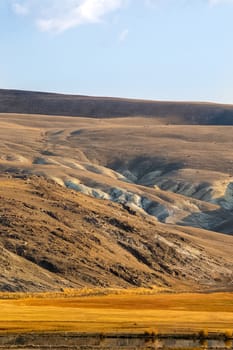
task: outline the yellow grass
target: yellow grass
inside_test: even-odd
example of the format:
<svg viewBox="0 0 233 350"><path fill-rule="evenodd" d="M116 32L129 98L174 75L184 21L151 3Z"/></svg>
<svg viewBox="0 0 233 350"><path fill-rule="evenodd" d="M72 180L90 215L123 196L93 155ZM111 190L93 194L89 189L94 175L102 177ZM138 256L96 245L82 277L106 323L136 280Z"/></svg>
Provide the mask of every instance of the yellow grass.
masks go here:
<svg viewBox="0 0 233 350"><path fill-rule="evenodd" d="M59 294L53 296L52 294L42 297L35 296L33 297L21 297L17 299L0 299L0 332L62 331L93 333L97 332L102 333L135 333L154 332L171 333L175 332L182 333L191 333L203 330L211 332L231 332L233 328L233 293L197 294L161 294L147 295L132 293L115 294L117 293L100 296L71 296Z"/></svg>

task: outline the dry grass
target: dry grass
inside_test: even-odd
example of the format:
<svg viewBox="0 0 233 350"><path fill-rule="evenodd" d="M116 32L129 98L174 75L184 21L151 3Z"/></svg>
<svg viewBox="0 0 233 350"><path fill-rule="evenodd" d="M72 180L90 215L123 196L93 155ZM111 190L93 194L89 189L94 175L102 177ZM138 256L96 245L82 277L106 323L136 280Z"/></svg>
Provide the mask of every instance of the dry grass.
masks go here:
<svg viewBox="0 0 233 350"><path fill-rule="evenodd" d="M66 331L92 333L138 333L151 332L174 333L197 333L204 330L204 332L228 332L232 332L233 318L233 293L201 294L161 294L147 295L132 293L123 293L121 294L110 294L102 296L76 296L48 295L43 297L34 296L16 299L6 300L0 300L0 306L1 310L0 319L0 328L1 332L60 331Z"/></svg>
<svg viewBox="0 0 233 350"><path fill-rule="evenodd" d="M172 223L181 223L185 220L197 219L197 227L201 213L207 214L209 228L216 219L221 223L226 216L227 226L232 231L231 213L218 212L218 207L213 204L146 186L145 176L159 169L178 181L199 182L218 181L226 181L231 181L229 174L233 172L232 147L232 127L213 126L210 131L208 126L158 125L156 118L145 118L97 119L23 115L2 115L0 117L0 164L2 172L7 171L9 176L25 176L30 173L41 177L22 181L18 179L1 178L0 194L1 198L0 208L2 219L0 223L1 238L0 243L5 248L0 258L1 284L3 290L21 290L25 291L56 290L62 287L105 286L119 287L160 285L164 286L168 285L180 290L199 290L205 288L229 290L232 286L231 282L233 238L184 226L176 228ZM160 215L169 225L162 225L154 220L131 214L120 205L85 197L66 189L67 180L79 182L94 189L98 195L112 193L113 188L121 189L126 197L133 195L133 200L129 203L152 203L144 205ZM134 184L121 180L125 168L138 176ZM64 188L51 182L47 183L41 175L63 184ZM153 185L158 179L150 175L148 181ZM51 275L55 270L60 272L58 279ZM125 230L125 223L131 226L130 231ZM178 174L170 170L178 168ZM119 172L114 174L112 168Z"/></svg>
<svg viewBox="0 0 233 350"><path fill-rule="evenodd" d="M143 287L123 289L115 288L90 288L86 287L78 289L70 288L63 288L62 292L57 291L57 292L53 291L43 292L11 292L0 292L0 300L7 300L14 299L12 300L27 299L31 299L29 298L36 299L61 299L81 297L93 297L97 296L99 297L109 295L119 295L123 296L131 295L129 296L136 295L154 295L160 293L164 293L175 292L171 289L154 286L150 288L143 288Z"/></svg>

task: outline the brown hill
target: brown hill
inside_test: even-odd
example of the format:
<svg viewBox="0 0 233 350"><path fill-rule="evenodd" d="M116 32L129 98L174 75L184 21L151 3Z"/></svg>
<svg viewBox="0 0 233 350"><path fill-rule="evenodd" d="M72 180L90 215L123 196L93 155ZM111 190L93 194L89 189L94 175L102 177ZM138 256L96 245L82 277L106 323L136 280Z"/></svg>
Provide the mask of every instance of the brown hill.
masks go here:
<svg viewBox="0 0 233 350"><path fill-rule="evenodd" d="M10 90L0 90L0 113L42 114L47 115L79 116L97 118L125 117L132 116L144 116L156 118L164 123L178 124L225 125L233 125L233 106L208 103L174 102L151 101L102 97L96 97L37 92Z"/></svg>
<svg viewBox="0 0 233 350"><path fill-rule="evenodd" d="M16 109L20 114L0 113L0 244L2 251L0 262L0 290L52 290L67 287L100 286L119 287L156 285L176 289L223 289L228 290L232 288L233 260L232 256L233 234L233 168L232 141L233 125L193 125L197 123L220 123L220 117L223 110L231 111L231 106L221 106L205 104L176 104L56 95L37 93L2 91L0 97L2 111ZM23 110L50 113L62 111L66 116L21 114ZM88 118L67 116L71 111L76 115L76 108L88 114ZM145 117L136 116L144 107ZM222 124L229 120L222 118Z"/></svg>
<svg viewBox="0 0 233 350"><path fill-rule="evenodd" d="M232 131L232 126L198 126L158 125L154 119L142 118L92 119L91 124L89 118L80 118L30 115L0 115L1 154L0 159L0 168L3 173L8 173L14 176L28 177L32 174L43 176L52 180L65 187L70 188L91 196L126 204L133 209L152 215L160 221L166 223L187 225L222 232L233 233L232 226L226 223L233 221L232 209L233 205L231 186L233 182Z"/></svg>
<svg viewBox="0 0 233 350"><path fill-rule="evenodd" d="M226 236L221 237L216 233L184 228L172 227L158 223L151 218L130 211L120 205L104 200L97 200L64 188L51 181L32 176L28 180L0 178L0 224L2 252L0 270L0 290L21 290L38 291L68 287L98 286L107 287L149 286L153 285L187 290L196 289L231 288L231 276L233 264L232 254L233 242L232 237Z"/></svg>

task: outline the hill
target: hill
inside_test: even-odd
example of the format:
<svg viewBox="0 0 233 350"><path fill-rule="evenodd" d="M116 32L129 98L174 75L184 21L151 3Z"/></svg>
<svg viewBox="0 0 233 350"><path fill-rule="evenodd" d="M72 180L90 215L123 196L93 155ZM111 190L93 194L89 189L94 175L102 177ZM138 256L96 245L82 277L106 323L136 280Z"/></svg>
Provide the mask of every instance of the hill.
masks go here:
<svg viewBox="0 0 233 350"><path fill-rule="evenodd" d="M4 110L7 106L17 109L18 113L0 113L0 245L2 250L0 272L0 290L34 291L57 290L68 287L146 287L155 286L181 290L232 290L233 259L232 255L233 235L233 170L232 141L233 125L198 125L199 113L191 120L187 113L194 105L199 108L221 108L217 105L180 103L167 112L167 117L136 116L137 106L135 101L130 101L136 115L118 118L106 115L106 100L102 98L92 98L96 102L102 101L98 108L94 103L93 111L101 111L103 117L93 118L93 113L87 117L54 115L22 114L23 107L28 111L28 106L42 110L47 108L47 99L54 98L52 105L59 109L56 98L61 101L71 98L85 100L87 108L86 113L90 111L90 98L4 91L1 96L20 94L21 105L9 99L0 106ZM202 115L202 122L215 120L211 112ZM33 103L35 95L41 97L37 105ZM115 103L128 102L116 99L107 99ZM130 110L120 104L126 115ZM148 106L146 101L137 101L142 105ZM67 115L70 110L68 104L65 108ZM231 110L230 106L222 107Z"/></svg>
<svg viewBox="0 0 233 350"><path fill-rule="evenodd" d="M105 287L156 286L169 288L190 290L224 288L231 288L231 275L233 264L232 256L233 240L227 236L221 237L216 233L187 229L181 229L160 224L151 218L130 212L122 206L108 201L94 199L73 191L67 190L51 181L38 177L33 176L25 180L4 178L0 178L0 213L1 244L2 248L0 271L0 290L5 291L39 291L75 287L94 286Z"/></svg>
<svg viewBox="0 0 233 350"><path fill-rule="evenodd" d="M73 95L68 95L51 93L35 92L12 90L6 90L0 89L0 113L10 113L33 114L72 116L78 116L96 118L127 117L137 116L152 117L158 119L161 123L200 125L233 125L233 106L208 103L174 102L151 101L102 97L96 97Z"/></svg>

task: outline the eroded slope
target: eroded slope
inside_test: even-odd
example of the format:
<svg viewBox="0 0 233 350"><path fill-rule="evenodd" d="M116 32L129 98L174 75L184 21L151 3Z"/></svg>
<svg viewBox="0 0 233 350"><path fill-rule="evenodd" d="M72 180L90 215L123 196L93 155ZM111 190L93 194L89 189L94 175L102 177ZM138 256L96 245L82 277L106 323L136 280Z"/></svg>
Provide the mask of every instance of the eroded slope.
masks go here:
<svg viewBox="0 0 233 350"><path fill-rule="evenodd" d="M137 210L152 215L160 221L166 223L187 225L227 233L233 233L231 222L232 222L233 195L232 186L233 180L232 127L216 126L182 126L158 125L154 118L126 118L101 120L97 119L78 118L28 115L1 115L1 150L0 165L1 171L16 176L40 175L53 180L61 185L98 198L102 198L128 205L133 210Z"/></svg>
<svg viewBox="0 0 233 350"><path fill-rule="evenodd" d="M0 188L0 242L2 247L0 289L5 290L44 290L68 287L99 286L110 286L119 287L156 285L181 289L231 289L233 265L232 254L233 236L212 232L232 233L233 184L232 126L165 125L155 118L90 119L84 118L7 114L1 114L0 119L0 169L1 173Z"/></svg>
<svg viewBox="0 0 233 350"><path fill-rule="evenodd" d="M232 237L224 236L220 239L218 234L204 231L197 231L164 225L157 222L148 216L144 217L139 214L130 212L129 208L104 200L98 200L64 188L51 181L38 177L32 177L25 180L4 178L0 178L0 220L1 244L3 248L2 263L0 267L0 290L35 290L56 289L67 287L98 286L107 287L150 286L154 285L179 289L196 289L231 288L231 282L233 263L232 254L233 242ZM12 265L14 272L12 276Z"/></svg>

